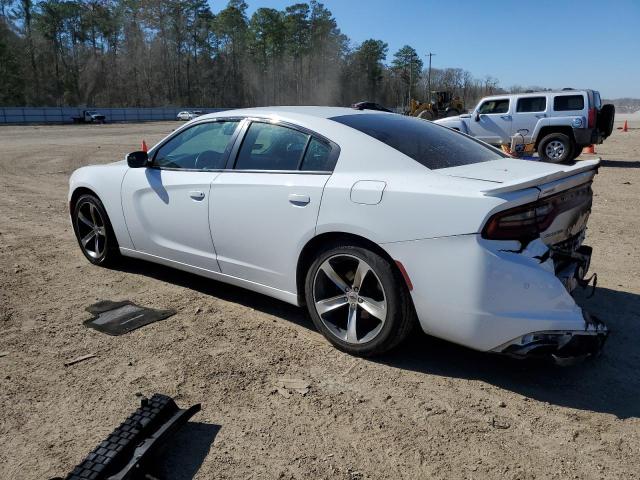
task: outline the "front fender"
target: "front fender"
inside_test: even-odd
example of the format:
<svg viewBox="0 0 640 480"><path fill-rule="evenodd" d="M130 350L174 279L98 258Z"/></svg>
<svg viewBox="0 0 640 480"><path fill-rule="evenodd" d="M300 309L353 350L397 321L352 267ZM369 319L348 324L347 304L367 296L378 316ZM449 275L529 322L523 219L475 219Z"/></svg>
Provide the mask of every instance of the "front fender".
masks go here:
<svg viewBox="0 0 640 480"><path fill-rule="evenodd" d="M96 165L83 167L74 171L69 180L68 202L72 199L74 192L80 188L85 188L95 193L103 204L113 228L119 246L123 248L133 248L133 244L129 235L124 218L121 201L121 186L123 178L129 168L125 161L102 165Z"/></svg>

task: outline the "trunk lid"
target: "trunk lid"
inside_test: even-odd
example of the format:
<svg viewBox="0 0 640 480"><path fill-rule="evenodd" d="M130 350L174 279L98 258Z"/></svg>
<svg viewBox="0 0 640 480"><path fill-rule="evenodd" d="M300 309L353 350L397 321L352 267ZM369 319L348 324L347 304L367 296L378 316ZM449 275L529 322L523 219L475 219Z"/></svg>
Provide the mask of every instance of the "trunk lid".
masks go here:
<svg viewBox="0 0 640 480"><path fill-rule="evenodd" d="M440 173L454 177L482 180L488 182L487 186L481 190L487 196L501 196L508 192L514 192L534 188L538 190L536 205L540 208L544 206L551 210L554 215L552 223L540 233L540 237L545 244L552 245L571 243L571 249L577 248L582 241L592 205L592 197L591 182L597 171L600 161L596 160L581 161L573 165L562 165L512 159L501 159L495 161L485 162L437 170ZM506 202L503 209L508 209L511 202Z"/></svg>
<svg viewBox="0 0 640 480"><path fill-rule="evenodd" d="M486 195L493 195L536 187L572 177L584 172L592 172L591 178L596 172L601 160L589 160L581 161L573 165L564 165L533 161L506 158L497 160L435 170L435 172L453 177L481 180L492 183L482 190ZM569 188L573 182L568 181L566 187ZM556 191L560 185L555 183Z"/></svg>

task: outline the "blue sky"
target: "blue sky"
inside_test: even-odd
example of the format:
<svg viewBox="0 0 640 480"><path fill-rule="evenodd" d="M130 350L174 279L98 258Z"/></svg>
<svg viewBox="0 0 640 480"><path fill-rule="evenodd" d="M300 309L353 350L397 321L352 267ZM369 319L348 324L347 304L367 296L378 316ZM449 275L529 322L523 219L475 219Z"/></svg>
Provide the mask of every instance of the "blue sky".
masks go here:
<svg viewBox="0 0 640 480"><path fill-rule="evenodd" d="M605 98L633 97L640 98L640 0L532 0L528 2L454 0L443 1L427 0L323 0L324 5L332 11L342 31L356 44L370 38L381 39L389 44L389 61L394 52L407 43L417 50L426 65L426 54L430 51L437 54L433 58L433 67L461 67L481 78L488 75L498 78L502 87L514 85L560 88L569 86L598 89ZM249 14L261 7L283 9L297 0L246 0L249 6ZM226 5L226 0L210 0L215 13Z"/></svg>

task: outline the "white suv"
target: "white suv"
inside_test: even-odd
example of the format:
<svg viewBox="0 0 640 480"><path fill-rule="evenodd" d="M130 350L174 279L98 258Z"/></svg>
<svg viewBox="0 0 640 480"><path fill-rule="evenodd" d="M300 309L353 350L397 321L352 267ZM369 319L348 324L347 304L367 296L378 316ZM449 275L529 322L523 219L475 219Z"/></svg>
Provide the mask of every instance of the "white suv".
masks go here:
<svg viewBox="0 0 640 480"><path fill-rule="evenodd" d="M536 150L543 161L558 163L571 161L579 155L583 148L589 145L602 143L612 132L615 109L613 105L602 105L599 91L565 89L560 91L549 91L529 93L497 95L483 98L471 113L437 120L436 123L458 130L495 146L517 144L522 150L527 146Z"/></svg>

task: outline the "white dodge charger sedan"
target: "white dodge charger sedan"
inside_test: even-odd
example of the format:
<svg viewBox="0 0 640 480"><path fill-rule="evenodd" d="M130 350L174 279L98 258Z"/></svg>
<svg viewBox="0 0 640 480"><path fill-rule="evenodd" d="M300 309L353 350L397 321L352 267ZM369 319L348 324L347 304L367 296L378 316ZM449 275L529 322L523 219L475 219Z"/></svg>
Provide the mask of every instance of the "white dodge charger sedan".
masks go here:
<svg viewBox="0 0 640 480"><path fill-rule="evenodd" d="M70 178L69 205L74 230L85 257L95 265L109 265L125 256L152 261L253 290L296 305L306 305L316 327L336 347L357 355L379 354L399 344L418 324L426 333L482 351L500 352L519 357L541 355L563 359L598 353L608 333L606 326L576 305L570 293L578 285L584 286L592 250L583 243L592 201L591 186L599 161L583 161L570 166L516 160L473 138L427 121L390 113L331 107L277 107L227 111L201 116L169 134L148 152L131 152L123 162L79 168Z"/></svg>

